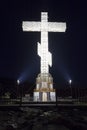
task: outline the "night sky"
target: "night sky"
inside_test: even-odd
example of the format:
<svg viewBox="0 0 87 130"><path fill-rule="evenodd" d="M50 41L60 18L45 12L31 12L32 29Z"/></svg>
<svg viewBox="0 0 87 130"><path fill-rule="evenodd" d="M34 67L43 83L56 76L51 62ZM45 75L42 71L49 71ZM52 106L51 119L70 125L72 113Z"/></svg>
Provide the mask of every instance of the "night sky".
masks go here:
<svg viewBox="0 0 87 130"><path fill-rule="evenodd" d="M52 22L66 22L67 24L67 29L65 33L49 33L49 49L53 56L52 57L53 65L51 69L50 67L50 72L54 78L54 82L57 83L61 83L66 82L70 79L72 79L74 83L81 84L87 84L87 6L86 2L85 2L81 0L77 0L77 2L74 0L73 1L69 0L70 1L64 0L3 0L0 4L0 8L1 12L0 19L1 24L0 29L0 78L4 78L15 79L13 80L19 79L23 82L27 80L30 82L34 83L36 79L36 77L40 71L40 59L38 55L37 54L37 42L40 42L40 33L34 32L23 32L22 29L22 21L40 21L41 13L43 11L47 11L48 13L49 21Z"/></svg>

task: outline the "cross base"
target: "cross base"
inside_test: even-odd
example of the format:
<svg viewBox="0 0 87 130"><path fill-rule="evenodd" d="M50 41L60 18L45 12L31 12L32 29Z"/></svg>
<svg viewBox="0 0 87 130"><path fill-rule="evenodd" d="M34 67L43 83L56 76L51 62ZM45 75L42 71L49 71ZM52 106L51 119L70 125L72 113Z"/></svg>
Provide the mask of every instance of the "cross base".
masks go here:
<svg viewBox="0 0 87 130"><path fill-rule="evenodd" d="M43 101L42 102L52 101L56 101L56 93L54 88L53 87L53 79L51 75L52 74L46 73L42 73L38 75L36 79L36 88L34 89L33 98L34 96L34 101L41 101L39 102Z"/></svg>

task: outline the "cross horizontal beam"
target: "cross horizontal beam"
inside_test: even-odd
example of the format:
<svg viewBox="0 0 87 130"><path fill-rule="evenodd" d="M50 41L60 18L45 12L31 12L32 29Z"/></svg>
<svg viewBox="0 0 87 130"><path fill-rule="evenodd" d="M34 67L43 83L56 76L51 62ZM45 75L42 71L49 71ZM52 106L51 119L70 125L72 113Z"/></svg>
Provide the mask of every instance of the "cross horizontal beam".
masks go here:
<svg viewBox="0 0 87 130"><path fill-rule="evenodd" d="M33 22L23 21L22 25L23 31L34 31L39 32L40 31L53 32L65 32L66 30L66 23L64 22L37 22L31 21Z"/></svg>

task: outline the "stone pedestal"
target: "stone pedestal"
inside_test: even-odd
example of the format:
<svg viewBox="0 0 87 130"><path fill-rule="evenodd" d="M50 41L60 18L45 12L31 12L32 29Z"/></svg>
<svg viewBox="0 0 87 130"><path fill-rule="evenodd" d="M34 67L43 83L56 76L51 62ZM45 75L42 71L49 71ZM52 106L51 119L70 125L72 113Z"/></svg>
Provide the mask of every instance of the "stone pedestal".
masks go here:
<svg viewBox="0 0 87 130"><path fill-rule="evenodd" d="M40 101L44 102L51 101L56 101L56 93L54 88L53 87L53 79L51 75L52 74L46 73L42 74L39 74L36 79L36 88L34 90L34 94L33 92L34 96L33 94L34 100L35 101Z"/></svg>

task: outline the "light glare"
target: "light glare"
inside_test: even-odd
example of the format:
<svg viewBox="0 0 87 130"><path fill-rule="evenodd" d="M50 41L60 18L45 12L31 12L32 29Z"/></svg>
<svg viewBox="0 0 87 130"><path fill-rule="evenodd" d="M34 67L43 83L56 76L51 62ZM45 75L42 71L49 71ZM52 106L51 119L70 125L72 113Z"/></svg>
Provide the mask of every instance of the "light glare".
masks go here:
<svg viewBox="0 0 87 130"><path fill-rule="evenodd" d="M17 84L19 85L20 84L20 80L17 80Z"/></svg>
<svg viewBox="0 0 87 130"><path fill-rule="evenodd" d="M70 85L72 82L72 80L69 80Z"/></svg>

